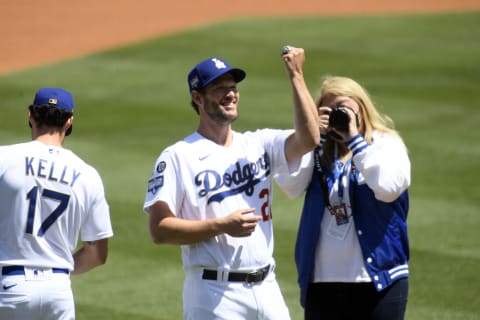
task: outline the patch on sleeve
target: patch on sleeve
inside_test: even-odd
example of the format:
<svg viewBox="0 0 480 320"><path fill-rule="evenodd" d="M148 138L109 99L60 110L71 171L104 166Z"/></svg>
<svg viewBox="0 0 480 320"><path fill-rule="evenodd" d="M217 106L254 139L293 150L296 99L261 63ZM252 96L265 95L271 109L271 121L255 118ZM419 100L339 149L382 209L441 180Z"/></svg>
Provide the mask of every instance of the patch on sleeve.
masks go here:
<svg viewBox="0 0 480 320"><path fill-rule="evenodd" d="M163 173L166 168L166 162L164 161L160 161L162 162L159 162L156 168L157 173L161 174L162 173Z"/></svg>
<svg viewBox="0 0 480 320"><path fill-rule="evenodd" d="M163 186L164 179L163 175L160 175L149 180L148 183L148 192L153 193L151 194L155 195L159 189Z"/></svg>

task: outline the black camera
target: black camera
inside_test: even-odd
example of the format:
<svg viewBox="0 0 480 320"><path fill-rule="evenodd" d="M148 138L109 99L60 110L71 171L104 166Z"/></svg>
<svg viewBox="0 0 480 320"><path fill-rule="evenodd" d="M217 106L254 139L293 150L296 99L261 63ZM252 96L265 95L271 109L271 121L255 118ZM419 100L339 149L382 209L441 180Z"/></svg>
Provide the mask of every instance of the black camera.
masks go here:
<svg viewBox="0 0 480 320"><path fill-rule="evenodd" d="M346 133L349 129L350 117L346 109L350 109L355 115L355 122L358 129L359 127L359 120L357 112L352 108L348 106L342 104L338 104L338 105L332 108L329 116L329 127L337 130L337 131Z"/></svg>
<svg viewBox="0 0 480 320"><path fill-rule="evenodd" d="M341 132L348 132L350 118L347 112L346 108L351 108L347 106L340 104L333 108L332 109L329 115L329 127Z"/></svg>

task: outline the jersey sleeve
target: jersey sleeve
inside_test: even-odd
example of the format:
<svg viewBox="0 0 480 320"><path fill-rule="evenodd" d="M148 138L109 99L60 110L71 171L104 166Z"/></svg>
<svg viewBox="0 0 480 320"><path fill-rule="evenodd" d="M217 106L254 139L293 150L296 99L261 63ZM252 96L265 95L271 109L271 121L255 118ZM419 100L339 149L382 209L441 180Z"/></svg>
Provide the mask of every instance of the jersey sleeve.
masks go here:
<svg viewBox="0 0 480 320"><path fill-rule="evenodd" d="M176 164L175 153L169 148L162 152L158 159L156 161L149 180L148 181L147 189L143 208L146 213L149 213L149 207L158 201L164 201L175 215L179 212L177 207L180 203L181 191L181 184L177 180L180 175L178 166Z"/></svg>
<svg viewBox="0 0 480 320"><path fill-rule="evenodd" d="M106 199L103 183L97 171L92 168L91 177L92 182L90 186L92 198L89 204L88 211L81 230L81 237L82 241L95 241L113 236L113 232L111 223L109 206Z"/></svg>
<svg viewBox="0 0 480 320"><path fill-rule="evenodd" d="M272 167L274 175L282 173L289 173L289 166L286 159L285 150L285 144L287 139L293 132L293 130L266 129L265 129L262 129L257 131L260 135L264 148L269 155L272 162Z"/></svg>

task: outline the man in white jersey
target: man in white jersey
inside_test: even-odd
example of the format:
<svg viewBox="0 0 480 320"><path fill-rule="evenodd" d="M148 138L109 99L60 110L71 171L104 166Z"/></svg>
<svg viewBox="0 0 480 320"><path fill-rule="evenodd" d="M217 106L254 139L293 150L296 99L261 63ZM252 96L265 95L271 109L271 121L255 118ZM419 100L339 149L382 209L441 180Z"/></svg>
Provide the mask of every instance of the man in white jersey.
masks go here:
<svg viewBox="0 0 480 320"><path fill-rule="evenodd" d="M151 235L154 243L181 244L185 278L183 294L184 319L290 319L288 310L275 277L273 253L273 237L271 205L273 193L272 177L278 172L289 173L294 170L303 154L313 149L319 142L318 117L313 100L303 79L304 50L300 48L292 48L282 56L292 86L294 110L294 130L259 129L254 132L240 133L232 130L231 124L238 116L239 93L237 85L247 74L241 69L232 67L225 61L219 58L209 58L197 64L189 73L188 80L192 104L199 117L199 124L196 132L164 150L156 161L147 189L144 210L149 214Z"/></svg>
<svg viewBox="0 0 480 320"><path fill-rule="evenodd" d="M70 150L63 148L64 137L70 135L72 128L74 103L71 93L59 88L42 88L35 95L33 104L29 106L29 124L32 129L32 141L23 143L0 147L0 319L17 320L30 320L75 319L74 301L69 276L86 272L106 262L108 250L107 241L113 234L110 220L109 207L105 198L102 180L96 170L82 160ZM79 236L83 242L83 246L75 252Z"/></svg>

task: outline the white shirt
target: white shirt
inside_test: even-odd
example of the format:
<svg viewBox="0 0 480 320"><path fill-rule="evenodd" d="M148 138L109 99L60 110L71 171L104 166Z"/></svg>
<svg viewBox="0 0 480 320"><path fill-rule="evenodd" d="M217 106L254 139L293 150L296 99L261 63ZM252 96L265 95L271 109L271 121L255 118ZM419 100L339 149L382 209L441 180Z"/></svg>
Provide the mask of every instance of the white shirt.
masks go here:
<svg viewBox="0 0 480 320"><path fill-rule="evenodd" d="M338 225L335 217L328 208L325 208L321 226L320 236L315 251L315 265L312 282L367 282L371 281L363 262L363 257L356 232L352 215L349 193L349 177L351 173L351 167L348 165L339 169L345 172L334 183L329 195L330 199L330 203L334 206L342 203L346 206L348 217L348 223ZM343 196L339 197L339 185L343 183Z"/></svg>
<svg viewBox="0 0 480 320"><path fill-rule="evenodd" d="M257 208L253 214L263 217L250 237L233 237L223 234L202 242L182 246L182 255L184 267L204 267L238 269L249 269L263 266L272 262L273 244L273 232L271 216L271 206L273 195L272 178L275 173L280 172L287 174L288 170L284 149L287 136L293 131L281 130L264 129L253 132L238 133L234 131L232 145L228 147L220 146L195 132L183 140L165 149L157 160L151 177L149 181L143 209L148 213L148 207L158 201L164 201L178 218L193 220L202 220L229 215L236 210L248 208Z"/></svg>
<svg viewBox="0 0 480 320"><path fill-rule="evenodd" d="M93 241L113 236L109 213L109 207L105 198L102 180L96 170L90 166L69 150L57 147L49 146L37 141L0 147L0 266L14 265L63 268L73 270L73 253L76 248L79 236L83 241Z"/></svg>

